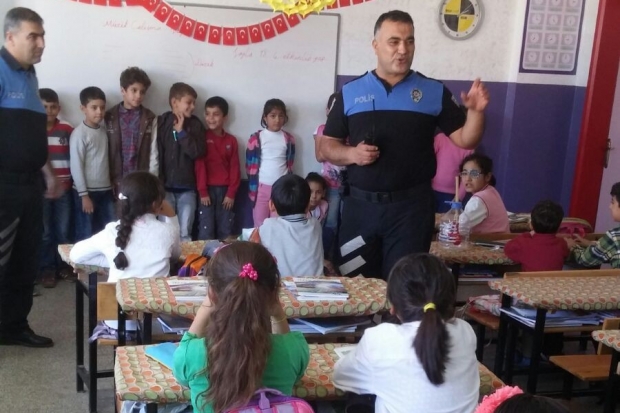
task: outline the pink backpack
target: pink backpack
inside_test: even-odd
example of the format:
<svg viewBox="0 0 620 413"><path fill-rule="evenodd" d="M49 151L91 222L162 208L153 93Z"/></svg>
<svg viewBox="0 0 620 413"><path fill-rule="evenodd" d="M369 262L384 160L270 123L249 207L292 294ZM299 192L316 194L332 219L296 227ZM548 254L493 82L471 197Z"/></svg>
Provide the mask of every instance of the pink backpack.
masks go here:
<svg viewBox="0 0 620 413"><path fill-rule="evenodd" d="M254 396L246 406L225 411L228 413L314 413L312 407L304 400L290 396L286 396L276 389L264 388L256 391Z"/></svg>

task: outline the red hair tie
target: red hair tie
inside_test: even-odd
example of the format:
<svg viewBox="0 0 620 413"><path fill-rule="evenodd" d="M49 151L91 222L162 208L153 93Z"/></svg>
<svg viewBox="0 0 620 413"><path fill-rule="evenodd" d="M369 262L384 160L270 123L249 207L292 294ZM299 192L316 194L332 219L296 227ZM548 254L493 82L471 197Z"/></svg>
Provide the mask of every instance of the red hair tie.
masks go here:
<svg viewBox="0 0 620 413"><path fill-rule="evenodd" d="M246 263L248 264L243 265L241 272L239 273L239 277L244 278L248 278L254 281L256 281L258 277L258 274L251 263Z"/></svg>

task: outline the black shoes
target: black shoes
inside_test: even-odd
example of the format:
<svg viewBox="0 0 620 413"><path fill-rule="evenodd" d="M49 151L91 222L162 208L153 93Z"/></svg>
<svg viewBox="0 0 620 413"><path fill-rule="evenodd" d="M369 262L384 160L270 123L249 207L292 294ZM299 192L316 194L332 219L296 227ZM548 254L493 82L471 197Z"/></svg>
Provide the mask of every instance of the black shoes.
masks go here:
<svg viewBox="0 0 620 413"><path fill-rule="evenodd" d="M21 333L8 335L4 336L5 335L0 336L0 345L19 345L28 347L41 348L52 347L54 344L53 340L49 338L37 335L29 328Z"/></svg>

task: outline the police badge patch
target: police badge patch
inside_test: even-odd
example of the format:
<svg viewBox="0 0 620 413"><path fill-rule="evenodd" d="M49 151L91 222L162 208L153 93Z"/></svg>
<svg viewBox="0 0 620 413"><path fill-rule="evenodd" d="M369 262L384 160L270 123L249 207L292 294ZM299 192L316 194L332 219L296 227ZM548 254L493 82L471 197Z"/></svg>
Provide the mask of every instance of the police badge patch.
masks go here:
<svg viewBox="0 0 620 413"><path fill-rule="evenodd" d="M417 103L421 100L423 96L422 92L418 89L416 88L411 91L411 97L414 102Z"/></svg>

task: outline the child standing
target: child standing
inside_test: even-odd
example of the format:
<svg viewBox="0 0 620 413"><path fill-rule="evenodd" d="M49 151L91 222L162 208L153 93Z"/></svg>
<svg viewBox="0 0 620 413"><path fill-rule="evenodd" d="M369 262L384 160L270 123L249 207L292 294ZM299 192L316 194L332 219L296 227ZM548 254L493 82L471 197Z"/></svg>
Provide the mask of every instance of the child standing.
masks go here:
<svg viewBox="0 0 620 413"><path fill-rule="evenodd" d="M135 277L140 278L169 276L170 261L178 259L180 255L179 222L172 207L165 200L165 190L158 178L147 172L135 172L127 175L121 182L119 195L120 211L120 220L107 224L104 230L85 240L75 244L70 253L71 260L77 263L110 267L108 282L115 282L120 279Z"/></svg>
<svg viewBox="0 0 620 413"><path fill-rule="evenodd" d="M266 248L257 244L245 242L236 242L220 249L209 262L206 268L206 275L209 285L208 293L199 309L193 322L174 354L174 376L182 384L190 387L193 411L203 413L222 412L227 409L246 405L256 390L262 387L274 388L290 396L294 385L304 374L309 361L309 349L303 335L297 332L290 332L286 317L279 301L280 276L274 258Z"/></svg>
<svg viewBox="0 0 620 413"><path fill-rule="evenodd" d="M223 240L231 235L234 216L233 209L235 198L240 182L240 167L237 140L233 135L226 133L223 127L227 119L229 106L226 100L217 96L207 99L205 106L205 120L208 128L205 138L207 147L205 156L195 161L195 169L197 185L200 198L198 240L216 239Z"/></svg>
<svg viewBox="0 0 620 413"><path fill-rule="evenodd" d="M446 213L450 208L449 202L455 198L455 177L460 174L459 166L465 157L472 154L474 150L463 149L455 145L448 136L440 132L435 135L434 140L434 146L437 163L437 170L435 176L432 181L432 186L435 195L436 209L436 213ZM459 195L459 199L463 200L466 192L461 184Z"/></svg>
<svg viewBox="0 0 620 413"><path fill-rule="evenodd" d="M491 183L493 178L493 162L489 157L475 153L464 158L460 165L461 177L467 192L472 194L471 198L468 202L461 217L462 222L468 223L471 229L471 233L506 233L510 232L508 214L500 195Z"/></svg>
<svg viewBox="0 0 620 413"><path fill-rule="evenodd" d="M76 241L80 241L89 237L94 233L100 231L105 225L114 220L114 205L112 187L109 168L108 147L108 140L105 130L101 125L105 111L106 100L104 92L96 87L88 87L80 92L81 109L85 116L84 121L75 128L70 139L70 169L73 180L75 211Z"/></svg>
<svg viewBox="0 0 620 413"><path fill-rule="evenodd" d="M454 318L456 288L452 274L438 258L429 254L412 254L399 260L390 273L387 290L388 299L392 305L390 312L400 320L400 325L385 323L366 330L356 348L338 361L334 369L333 382L337 388L359 394L376 394L375 413L438 412L468 413L475 409L479 395L479 376L475 354L476 337L471 326L463 320Z"/></svg>
<svg viewBox="0 0 620 413"><path fill-rule="evenodd" d="M569 254L569 250L564 239L557 237L557 232L564 216L564 212L561 206L554 202L547 200L536 204L531 213L531 223L532 231L524 233L508 242L504 249L506 256L516 263L521 263L523 271L557 271L562 270L565 261Z"/></svg>
<svg viewBox="0 0 620 413"><path fill-rule="evenodd" d="M278 99L270 99L265 103L261 123L264 129L253 134L249 139L246 150L246 171L249 182L249 197L253 204L253 213L254 227L258 227L270 216L269 203L271 195L271 188L275 181L283 175L292 173L295 155L295 140L293 136L281 128L288 122L285 103Z"/></svg>
<svg viewBox="0 0 620 413"><path fill-rule="evenodd" d="M59 244L67 244L71 242L70 230L71 226L72 205L70 159L69 141L73 128L69 123L59 120L58 115L61 109L57 93L51 89L43 88L39 90L39 95L46 111L49 158L55 174L58 179L58 183L62 189L62 195L55 199L44 198L43 203L43 225L44 229L41 248L40 269L42 284L45 288L52 288L56 286L56 281L60 276L60 261L57 250Z"/></svg>
<svg viewBox="0 0 620 413"><path fill-rule="evenodd" d="M327 181L322 176L315 172L311 172L306 177L306 181L310 188L310 197L308 217L314 217L323 225L329 213L329 207L328 202L324 199L327 189ZM326 248L325 242L323 245L324 249Z"/></svg>
<svg viewBox="0 0 620 413"><path fill-rule="evenodd" d="M206 148L205 137L206 130L198 117L193 115L197 93L191 86L184 83L176 83L171 86L169 97L169 103L172 110L159 116L157 138L158 144L160 176L164 184L166 192L166 199L172 206L179 217L181 240L190 242L196 207L196 182L194 161L205 155Z"/></svg>
<svg viewBox="0 0 620 413"><path fill-rule="evenodd" d="M153 112L142 106L145 95L151 84L149 77L144 71L137 67L129 67L121 73L120 78L121 93L123 101L106 112L105 117L105 123L108 136L111 180L116 190L122 178L133 171L148 171L157 176L159 172L157 141L157 117Z"/></svg>

